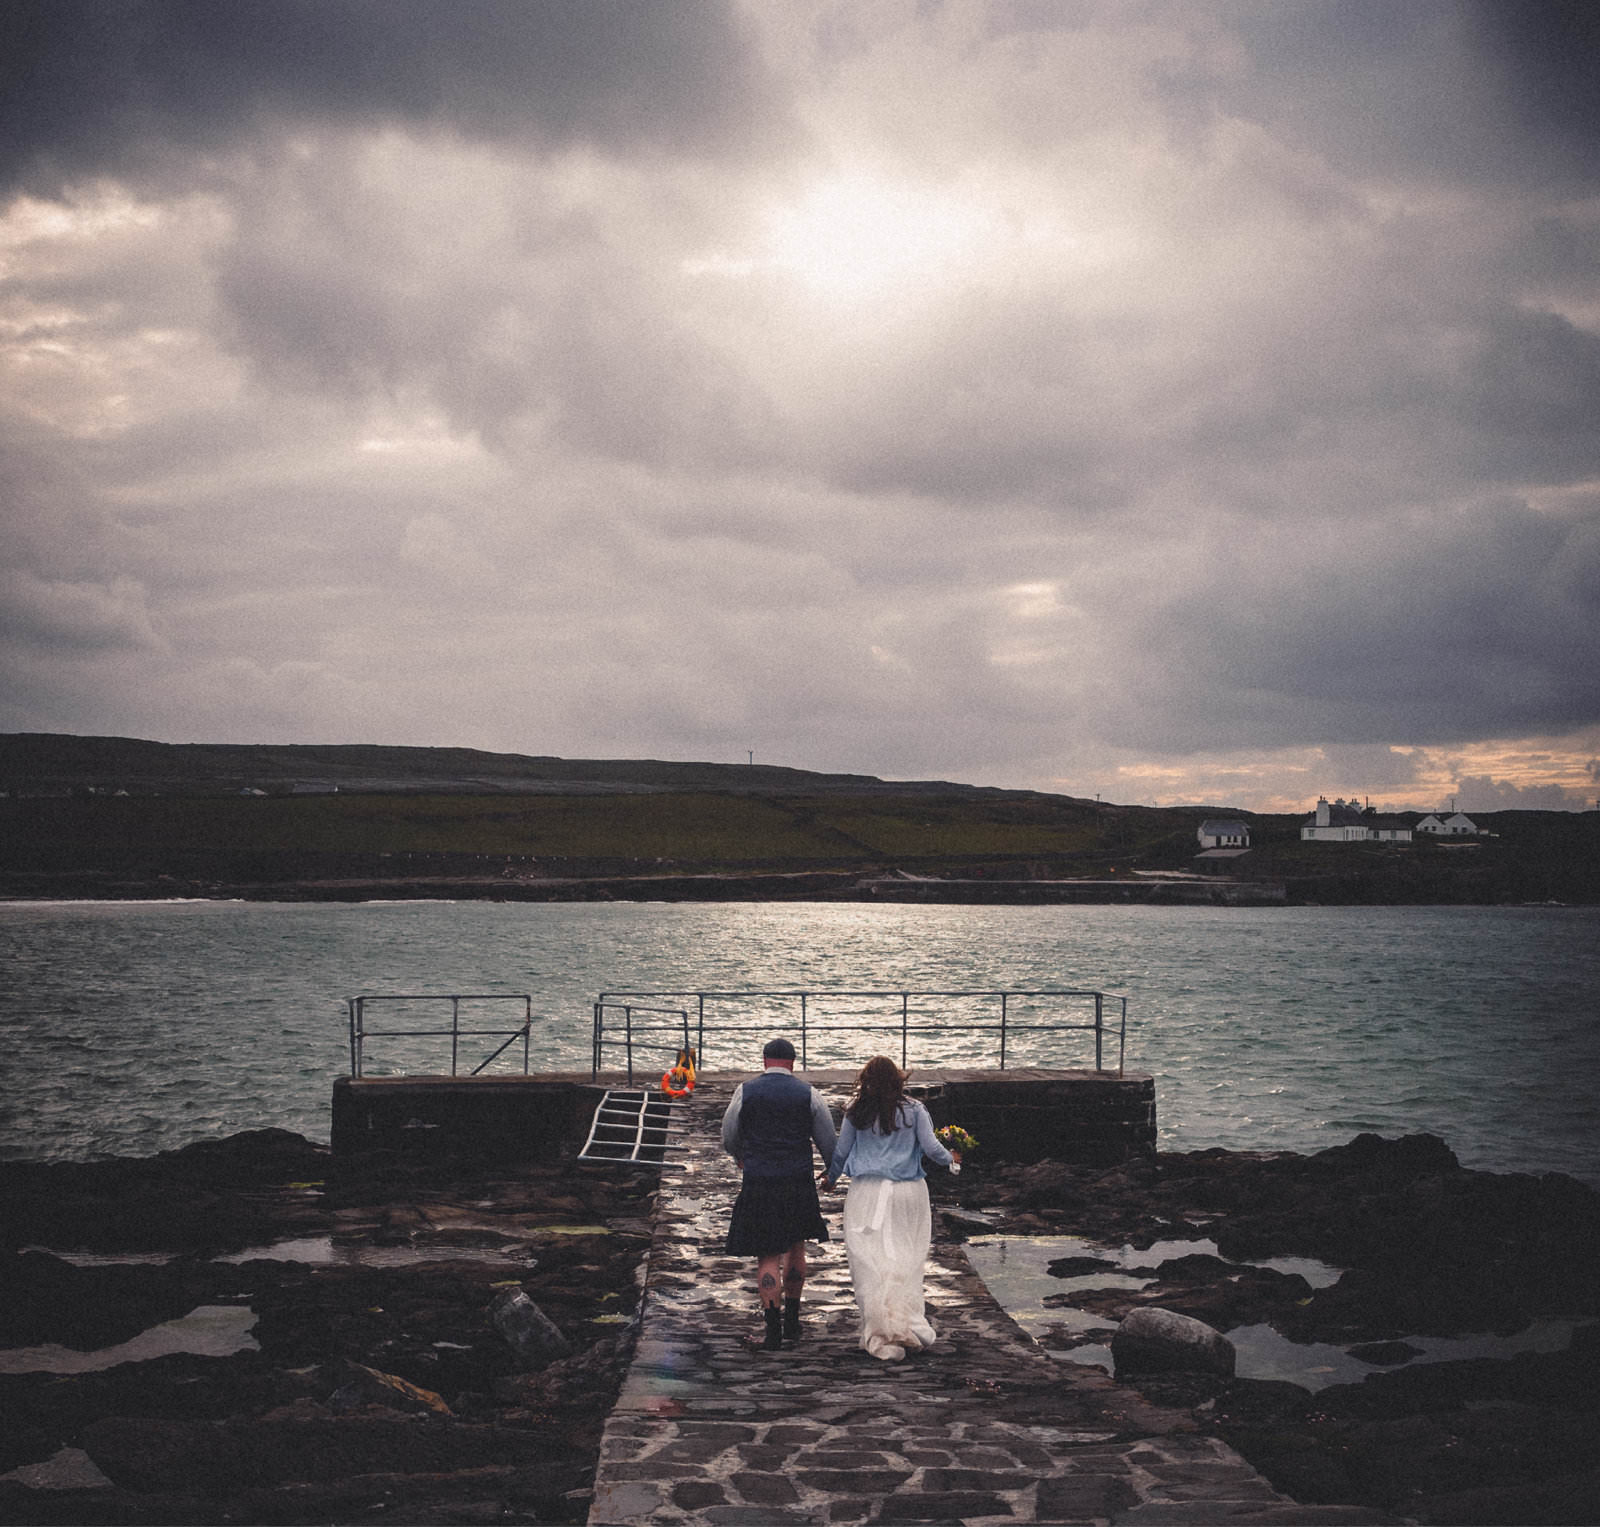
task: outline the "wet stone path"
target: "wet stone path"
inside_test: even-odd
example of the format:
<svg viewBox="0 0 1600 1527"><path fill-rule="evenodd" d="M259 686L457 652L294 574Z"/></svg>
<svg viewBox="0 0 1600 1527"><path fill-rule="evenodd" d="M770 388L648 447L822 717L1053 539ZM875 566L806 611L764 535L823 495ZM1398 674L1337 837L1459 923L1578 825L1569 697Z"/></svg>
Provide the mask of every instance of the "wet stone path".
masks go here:
<svg viewBox="0 0 1600 1527"><path fill-rule="evenodd" d="M1053 1360L1008 1318L970 1267L960 1245L936 1238L925 1287L930 1315L940 1337L933 1349L887 1363L861 1352L838 1211L843 1198L823 1196L834 1240L812 1251L801 1342L776 1354L755 1350L761 1327L750 1260L724 1256L723 1239L739 1170L721 1150L718 1128L733 1086L704 1083L677 1111L690 1133L685 1170L663 1171L638 1344L628 1376L606 1427L589 1520L592 1527L647 1523L720 1524L858 1523L1375 1524L1393 1519L1353 1507L1297 1505L1276 1492L1234 1451L1199 1432L1189 1414L1152 1406L1099 1369ZM845 1098L825 1085L837 1116Z"/></svg>

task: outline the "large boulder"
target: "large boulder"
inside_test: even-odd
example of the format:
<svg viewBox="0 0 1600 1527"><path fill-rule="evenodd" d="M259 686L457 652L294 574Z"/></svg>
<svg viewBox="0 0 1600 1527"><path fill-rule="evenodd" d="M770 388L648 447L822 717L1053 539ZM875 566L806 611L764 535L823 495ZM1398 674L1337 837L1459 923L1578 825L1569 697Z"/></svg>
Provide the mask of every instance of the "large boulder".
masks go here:
<svg viewBox="0 0 1600 1527"><path fill-rule="evenodd" d="M1122 1322L1112 1340L1111 1349L1117 1373L1200 1372L1232 1377L1237 1363L1234 1345L1213 1328L1198 1320L1161 1307L1148 1307L1132 1311Z"/></svg>

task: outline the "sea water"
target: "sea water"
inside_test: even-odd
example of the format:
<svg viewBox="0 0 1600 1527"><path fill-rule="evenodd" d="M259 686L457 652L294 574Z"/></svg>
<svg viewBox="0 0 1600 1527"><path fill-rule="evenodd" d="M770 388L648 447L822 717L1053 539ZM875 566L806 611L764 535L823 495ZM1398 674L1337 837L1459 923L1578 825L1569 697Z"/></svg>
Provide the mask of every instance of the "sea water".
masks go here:
<svg viewBox="0 0 1600 1527"><path fill-rule="evenodd" d="M530 993L533 999L533 1070L589 1069L594 998L621 989L932 989L1080 987L1128 998L1127 1069L1155 1075L1161 1149L1322 1149L1369 1129L1389 1136L1426 1130L1443 1137L1468 1167L1563 1173L1600 1185L1600 908L1248 908L879 906L866 904L306 903L152 902L143 903L0 903L0 1159L142 1155L241 1130L276 1126L327 1139L332 1080L350 1069L346 999L362 993ZM1084 1065L1085 1057L1043 1054L1023 1041L1010 1058ZM448 1042L431 1041L422 1070L448 1070ZM921 1037L913 1065L941 1059L938 1035ZM970 1053L971 1036L950 1036L949 1058ZM522 1064L519 1045L500 1064Z"/></svg>

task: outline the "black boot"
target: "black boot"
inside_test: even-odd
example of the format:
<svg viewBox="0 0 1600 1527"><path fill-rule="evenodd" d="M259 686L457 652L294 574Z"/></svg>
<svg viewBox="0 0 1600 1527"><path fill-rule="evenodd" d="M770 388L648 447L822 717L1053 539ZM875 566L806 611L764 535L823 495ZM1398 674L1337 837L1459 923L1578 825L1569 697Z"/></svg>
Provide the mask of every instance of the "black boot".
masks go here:
<svg viewBox="0 0 1600 1527"><path fill-rule="evenodd" d="M782 1335L785 1340L792 1343L800 1340L800 1299L796 1297L785 1297L782 1320Z"/></svg>
<svg viewBox="0 0 1600 1527"><path fill-rule="evenodd" d="M778 1307L764 1307L765 1334L761 1350L770 1351L780 1350L782 1344L782 1329L783 1313Z"/></svg>

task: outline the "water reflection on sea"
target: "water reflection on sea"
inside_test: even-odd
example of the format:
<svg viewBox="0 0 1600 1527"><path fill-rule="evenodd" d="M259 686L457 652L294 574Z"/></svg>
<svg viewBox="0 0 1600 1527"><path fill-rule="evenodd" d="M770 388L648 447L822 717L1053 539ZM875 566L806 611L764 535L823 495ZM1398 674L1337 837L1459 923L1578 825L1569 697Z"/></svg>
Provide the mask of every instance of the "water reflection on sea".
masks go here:
<svg viewBox="0 0 1600 1527"><path fill-rule="evenodd" d="M361 992L532 992L536 1018L535 1069L588 1068L592 1000L614 988L1093 987L1129 997L1128 1068L1155 1073L1162 1148L1322 1149L1362 1130L1439 1133L1468 1165L1501 1170L1560 1170L1599 1183L1600 908L1241 908L876 906L864 904L678 904L380 903L326 905L190 902L0 904L0 1030L8 1081L0 1105L0 1158L143 1154L238 1130L278 1125L326 1139L331 1080L348 1069L344 997ZM1082 1065L1082 1053L1035 1058Z"/></svg>

